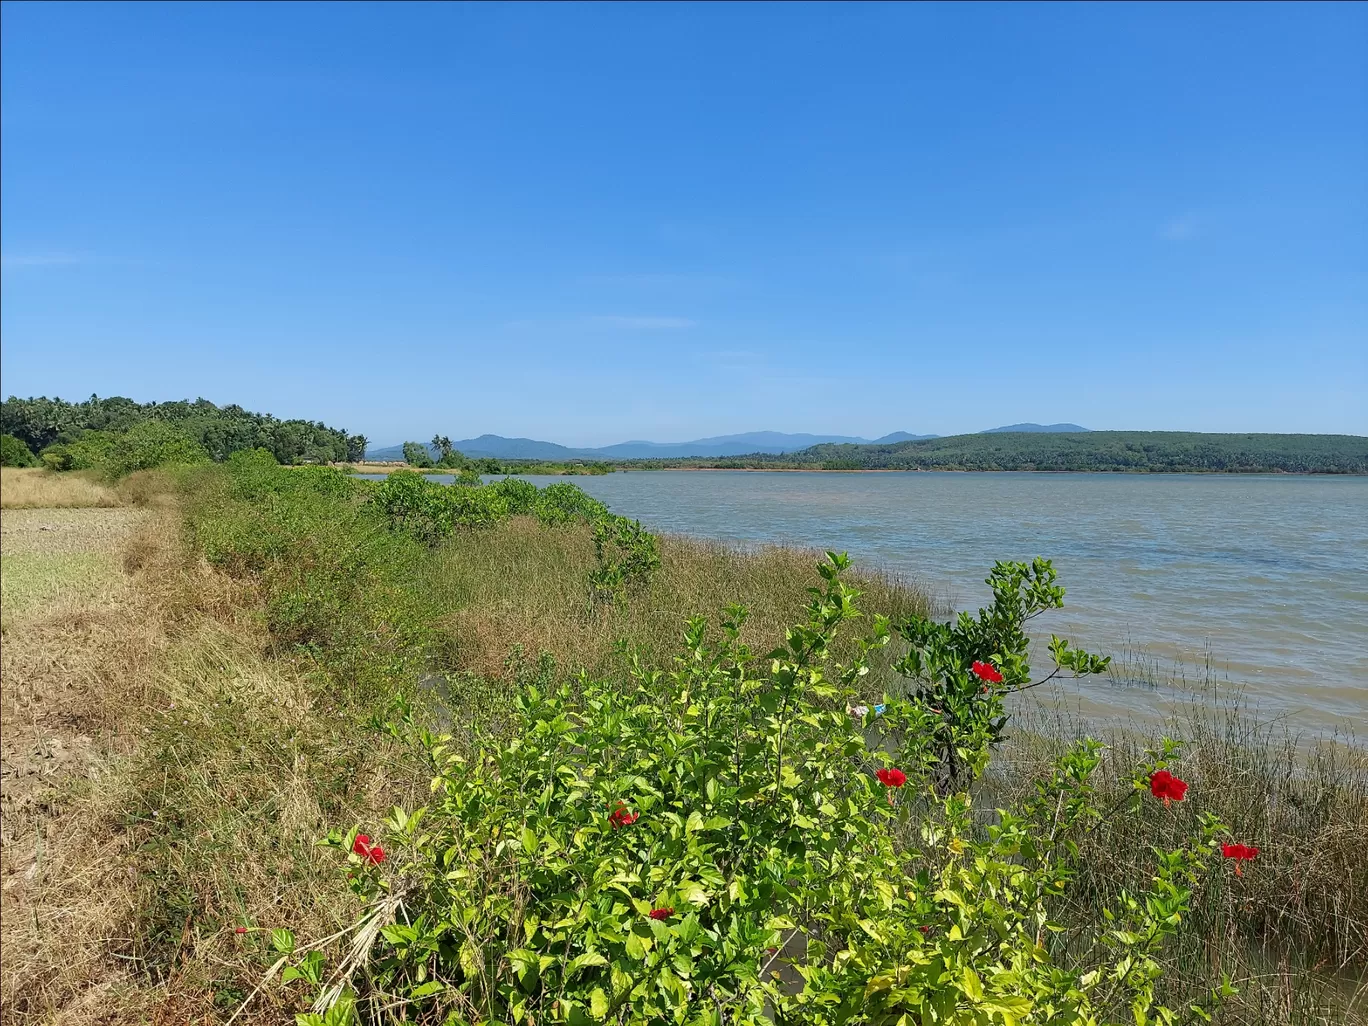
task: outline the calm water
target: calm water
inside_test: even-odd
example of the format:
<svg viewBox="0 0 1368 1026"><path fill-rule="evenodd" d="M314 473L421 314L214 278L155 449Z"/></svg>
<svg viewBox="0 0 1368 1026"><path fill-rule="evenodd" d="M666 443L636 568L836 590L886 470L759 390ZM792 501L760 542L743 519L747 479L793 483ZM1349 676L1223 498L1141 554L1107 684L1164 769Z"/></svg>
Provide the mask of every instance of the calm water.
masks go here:
<svg viewBox="0 0 1368 1026"><path fill-rule="evenodd" d="M1262 711L1313 729L1368 725L1368 478L1196 475L724 472L661 471L572 478L585 491L655 530L749 543L780 542L848 551L856 561L902 572L960 608L976 608L989 597L982 580L994 559L1052 558L1067 591L1066 608L1038 620L1043 631L1069 635L1084 647L1103 652L1139 651L1164 673L1185 668L1190 678L1208 658L1219 676L1243 685ZM1159 699L1150 689L1096 683L1077 688L1078 705L1084 712L1132 715L1152 712Z"/></svg>

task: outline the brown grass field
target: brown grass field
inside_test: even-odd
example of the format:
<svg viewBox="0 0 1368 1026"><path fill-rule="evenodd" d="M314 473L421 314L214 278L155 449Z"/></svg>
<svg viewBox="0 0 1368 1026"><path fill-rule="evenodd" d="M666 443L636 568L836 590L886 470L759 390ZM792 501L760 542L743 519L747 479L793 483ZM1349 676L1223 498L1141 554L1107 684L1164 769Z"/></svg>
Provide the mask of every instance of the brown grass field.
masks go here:
<svg viewBox="0 0 1368 1026"><path fill-rule="evenodd" d="M115 507L124 504L116 491L93 474L77 472L60 475L44 469L0 467L0 509Z"/></svg>

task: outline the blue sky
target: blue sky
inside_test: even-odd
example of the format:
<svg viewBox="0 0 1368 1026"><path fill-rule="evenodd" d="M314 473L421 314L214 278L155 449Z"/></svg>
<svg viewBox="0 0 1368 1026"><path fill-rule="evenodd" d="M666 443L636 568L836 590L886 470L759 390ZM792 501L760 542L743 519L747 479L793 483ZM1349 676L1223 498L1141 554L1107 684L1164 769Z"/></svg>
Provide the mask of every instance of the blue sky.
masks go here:
<svg viewBox="0 0 1368 1026"><path fill-rule="evenodd" d="M1368 5L1095 6L337 6L4 4L0 27L0 233L4 394L210 399L361 430L376 442L493 432L581 444L678 439L758 429L878 435L895 430L946 434L1024 420L1072 420L1094 428L1368 432Z"/></svg>

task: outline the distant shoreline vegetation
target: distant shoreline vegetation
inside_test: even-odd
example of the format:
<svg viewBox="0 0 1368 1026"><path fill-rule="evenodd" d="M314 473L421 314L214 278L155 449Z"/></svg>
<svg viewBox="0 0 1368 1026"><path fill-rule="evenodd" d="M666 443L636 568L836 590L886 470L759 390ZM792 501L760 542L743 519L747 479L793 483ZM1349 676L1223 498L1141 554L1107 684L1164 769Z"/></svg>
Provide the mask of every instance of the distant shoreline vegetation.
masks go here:
<svg viewBox="0 0 1368 1026"><path fill-rule="evenodd" d="M1088 431L1080 433L1003 432L953 436L880 445L824 444L786 454L754 454L743 457L613 461L614 465L626 470L687 469L874 471L990 471L1176 473L1223 473L1368 474L1368 437L1348 435Z"/></svg>
<svg viewBox="0 0 1368 1026"><path fill-rule="evenodd" d="M393 447L411 468L454 472L470 483L485 474L603 474L615 470L707 469L730 470L1199 473L1368 474L1368 437L1358 435L1059 430L1073 425L1030 425L1027 431L997 430L946 437L907 437L902 431L875 443L823 442L799 450L704 456L626 457L600 453L582 455L553 443L485 436L461 444L524 443L564 454L549 458L459 448L446 435ZM9 398L0 404L0 461L7 466L46 466L54 470L104 469L119 473L170 463L220 462L239 450L265 449L282 465L366 463L367 438L316 422L278 419L233 405L219 407L205 400L141 404L126 398L92 396L81 404L46 398Z"/></svg>

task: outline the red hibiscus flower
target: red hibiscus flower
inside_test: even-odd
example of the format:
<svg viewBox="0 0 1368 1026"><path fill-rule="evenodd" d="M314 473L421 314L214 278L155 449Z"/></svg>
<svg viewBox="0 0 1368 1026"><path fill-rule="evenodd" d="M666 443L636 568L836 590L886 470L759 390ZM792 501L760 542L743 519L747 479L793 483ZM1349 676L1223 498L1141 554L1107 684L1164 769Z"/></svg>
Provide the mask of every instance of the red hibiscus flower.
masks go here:
<svg viewBox="0 0 1368 1026"><path fill-rule="evenodd" d="M1241 861L1256 859L1259 853L1259 847L1236 844L1223 844L1222 849L1223 857L1235 861L1235 872L1237 876L1242 875Z"/></svg>
<svg viewBox="0 0 1368 1026"><path fill-rule="evenodd" d="M972 665L971 669L974 675L983 680L992 683L1001 683L1004 678L1000 671L987 662L975 661Z"/></svg>
<svg viewBox="0 0 1368 1026"><path fill-rule="evenodd" d="M609 816L609 820L612 827L615 830L623 826L630 825L639 819L639 813L629 811L622 802L618 802L616 807Z"/></svg>
<svg viewBox="0 0 1368 1026"><path fill-rule="evenodd" d="M1165 770L1159 770L1150 777L1150 788L1153 795L1163 800L1166 806L1170 805L1171 801L1183 801L1189 784Z"/></svg>
<svg viewBox="0 0 1368 1026"><path fill-rule="evenodd" d="M651 910L648 916L654 920L662 921L671 917L676 910L672 907L659 907Z"/></svg>
<svg viewBox="0 0 1368 1026"><path fill-rule="evenodd" d="M906 776L904 772L897 768L890 769L884 768L876 771L876 776L879 781L887 787L894 788L902 787L906 782Z"/></svg>
<svg viewBox="0 0 1368 1026"><path fill-rule="evenodd" d="M374 864L382 863L386 857L383 847L378 843L372 844L368 835L358 833L353 845L352 852Z"/></svg>

